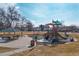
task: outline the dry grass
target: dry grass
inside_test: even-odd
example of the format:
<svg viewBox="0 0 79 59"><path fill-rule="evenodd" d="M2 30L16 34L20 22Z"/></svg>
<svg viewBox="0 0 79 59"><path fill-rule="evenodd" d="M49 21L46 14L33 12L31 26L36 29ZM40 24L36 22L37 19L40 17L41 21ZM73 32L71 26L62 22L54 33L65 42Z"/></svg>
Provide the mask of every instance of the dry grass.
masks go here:
<svg viewBox="0 0 79 59"><path fill-rule="evenodd" d="M64 44L65 45L59 45L55 47L43 46L38 46L34 49L30 51L31 50L24 51L13 55L15 55L18 56L16 55L21 56L57 56L62 55L60 56L65 55L69 55L67 56L72 55L79 55L79 47L78 46L79 44L74 45L73 43L72 45L66 44L68 45Z"/></svg>
<svg viewBox="0 0 79 59"><path fill-rule="evenodd" d="M79 34L73 33L75 34L71 34L69 35L78 39L78 41L76 42L75 42L67 44L61 44L54 46L56 47L50 46L38 46L31 50L24 51L19 53L14 54L14 55L19 56L28 56L26 55L33 56L64 56L62 55L67 56L71 56L76 55L74 56L79 56L79 38Z"/></svg>
<svg viewBox="0 0 79 59"><path fill-rule="evenodd" d="M39 31L29 31L25 32L0 32L0 35L30 35L37 34L41 35L46 33L46 31L43 32Z"/></svg>
<svg viewBox="0 0 79 59"><path fill-rule="evenodd" d="M0 47L0 53L7 52L13 50L15 50L15 48L11 48L5 47Z"/></svg>

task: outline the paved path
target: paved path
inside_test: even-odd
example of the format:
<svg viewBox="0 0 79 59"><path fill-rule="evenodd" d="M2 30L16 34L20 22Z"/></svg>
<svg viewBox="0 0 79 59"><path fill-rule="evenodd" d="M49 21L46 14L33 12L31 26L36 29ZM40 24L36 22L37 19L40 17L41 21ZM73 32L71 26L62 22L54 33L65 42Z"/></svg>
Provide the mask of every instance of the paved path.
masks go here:
<svg viewBox="0 0 79 59"><path fill-rule="evenodd" d="M26 45L30 45L30 40L31 42L32 38L27 36L22 36L24 37L20 37L16 40L6 43L0 43L0 47L3 46L1 47L6 47L15 48L19 48L26 47Z"/></svg>
<svg viewBox="0 0 79 59"><path fill-rule="evenodd" d="M1 46L4 47L17 48L16 50L8 51L9 52L0 53L0 56L6 56L13 55L13 54L21 52L32 48L28 48L29 44L30 46L30 41L33 39L27 36L22 36L24 37L20 37L16 40L6 43L0 43L0 48Z"/></svg>

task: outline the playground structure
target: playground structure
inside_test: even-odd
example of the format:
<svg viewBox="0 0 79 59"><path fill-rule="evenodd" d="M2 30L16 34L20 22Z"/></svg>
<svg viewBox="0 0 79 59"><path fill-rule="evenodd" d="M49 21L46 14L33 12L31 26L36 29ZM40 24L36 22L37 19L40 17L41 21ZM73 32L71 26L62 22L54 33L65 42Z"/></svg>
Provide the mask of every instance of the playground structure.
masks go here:
<svg viewBox="0 0 79 59"><path fill-rule="evenodd" d="M34 46L34 42L35 41L37 45L40 44L60 44L70 42L74 42L76 40L74 38L70 37L69 36L66 31L64 34L65 36L64 37L58 33L58 29L59 25L62 25L62 23L57 20L58 21L53 21L52 24L49 24L49 29L50 27L51 31L49 31L43 35L43 38L39 40L37 38L33 39L35 40L31 42L33 43L30 45Z"/></svg>

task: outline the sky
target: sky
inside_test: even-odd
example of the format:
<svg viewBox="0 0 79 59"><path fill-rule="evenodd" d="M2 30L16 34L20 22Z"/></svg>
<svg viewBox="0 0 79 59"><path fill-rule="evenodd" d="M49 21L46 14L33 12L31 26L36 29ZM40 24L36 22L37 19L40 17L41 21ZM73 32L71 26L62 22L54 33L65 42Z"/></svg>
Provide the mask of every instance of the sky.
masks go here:
<svg viewBox="0 0 79 59"><path fill-rule="evenodd" d="M51 23L53 19L54 20L58 20L62 22L63 24L68 25L78 25L79 27L79 22L78 24L79 20L79 4L77 3L16 3L12 4L3 4L4 5L8 6L9 5L15 5L16 7L23 16L24 16L29 20L36 26L41 25L39 24L44 24ZM1 5L2 6L2 3Z"/></svg>

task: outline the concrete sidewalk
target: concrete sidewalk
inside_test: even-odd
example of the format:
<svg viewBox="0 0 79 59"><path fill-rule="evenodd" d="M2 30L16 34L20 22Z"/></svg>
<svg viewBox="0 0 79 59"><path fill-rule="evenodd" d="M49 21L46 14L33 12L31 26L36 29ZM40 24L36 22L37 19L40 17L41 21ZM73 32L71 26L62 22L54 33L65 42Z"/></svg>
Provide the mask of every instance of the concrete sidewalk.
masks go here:
<svg viewBox="0 0 79 59"><path fill-rule="evenodd" d="M0 56L6 56L13 55L13 54L21 52L32 48L28 48L29 44L30 46L30 40L31 42L32 38L27 36L27 35L24 36L20 37L16 40L6 43L0 43L0 47L7 47L12 48L16 48L16 50L8 51L9 52L0 53Z"/></svg>
<svg viewBox="0 0 79 59"><path fill-rule="evenodd" d="M24 35L26 36L20 37L16 40L6 43L0 43L0 47L3 46L1 47L5 47L16 48L22 48L27 46L25 45L30 45L30 40L31 42L32 38L27 36L28 35Z"/></svg>

